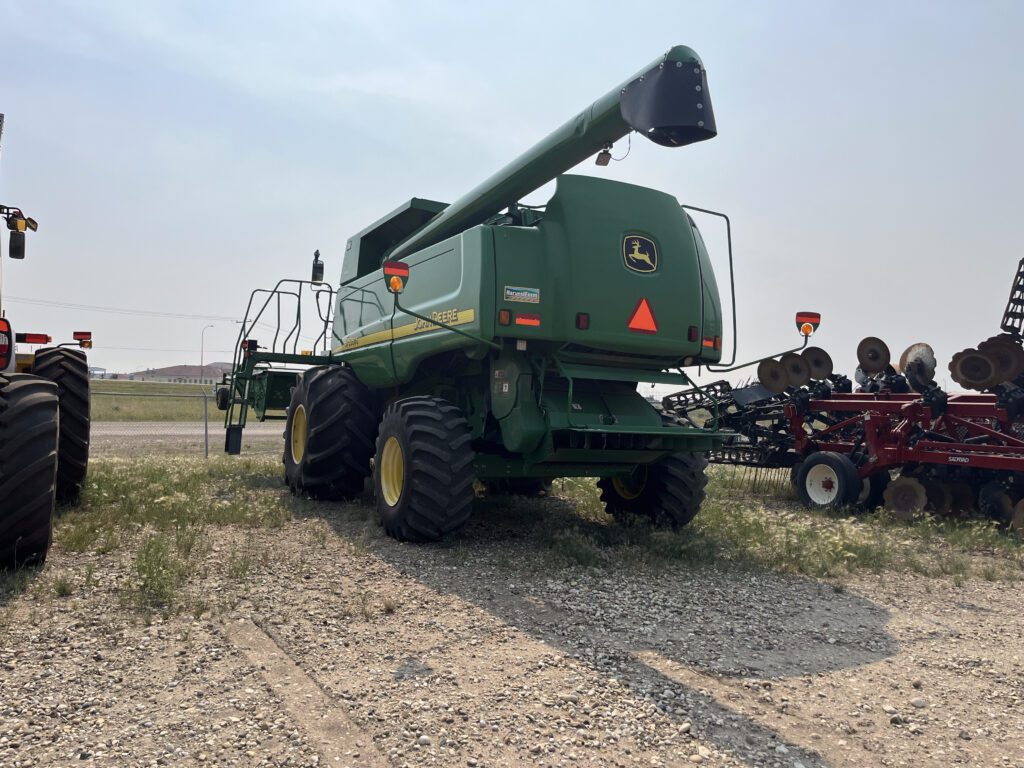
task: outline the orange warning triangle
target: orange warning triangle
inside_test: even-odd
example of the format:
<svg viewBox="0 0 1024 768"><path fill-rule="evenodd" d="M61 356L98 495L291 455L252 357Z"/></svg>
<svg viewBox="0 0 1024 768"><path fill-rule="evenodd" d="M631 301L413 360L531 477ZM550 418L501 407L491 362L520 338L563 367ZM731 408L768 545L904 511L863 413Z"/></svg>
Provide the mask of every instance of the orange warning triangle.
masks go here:
<svg viewBox="0 0 1024 768"><path fill-rule="evenodd" d="M636 307L628 323L628 328L633 331L643 333L653 334L657 333L657 325L652 308L646 298L641 298Z"/></svg>

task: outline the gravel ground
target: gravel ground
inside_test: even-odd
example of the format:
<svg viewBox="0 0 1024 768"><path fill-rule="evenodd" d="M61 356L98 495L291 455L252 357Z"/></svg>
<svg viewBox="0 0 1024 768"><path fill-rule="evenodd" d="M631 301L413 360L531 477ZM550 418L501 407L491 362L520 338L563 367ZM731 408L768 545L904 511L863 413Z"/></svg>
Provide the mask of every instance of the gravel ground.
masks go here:
<svg viewBox="0 0 1024 768"><path fill-rule="evenodd" d="M311 505L317 516L299 517L277 530L214 528L189 610L146 619L123 598L136 564L126 547L105 554L63 552L59 541L48 565L6 602L0 634L0 766L58 765L607 766L1024 766L1024 677L1020 647L1024 622L1018 585L969 579L961 583L900 573L847 578L840 584L771 572L629 563L617 569L558 566L515 513L517 504L564 505L556 498L526 502L481 502L466 535L449 545L411 546L391 542L376 528L366 505Z"/></svg>

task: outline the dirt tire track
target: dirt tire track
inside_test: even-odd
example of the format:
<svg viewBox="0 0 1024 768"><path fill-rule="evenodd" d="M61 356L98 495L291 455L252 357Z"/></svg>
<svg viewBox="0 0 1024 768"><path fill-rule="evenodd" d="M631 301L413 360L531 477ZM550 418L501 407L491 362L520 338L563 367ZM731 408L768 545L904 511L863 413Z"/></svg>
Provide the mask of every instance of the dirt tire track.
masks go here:
<svg viewBox="0 0 1024 768"><path fill-rule="evenodd" d="M270 635L248 618L225 622L224 629L225 635L260 673L304 731L327 765L367 768L386 768L388 763L372 744L370 736L358 728L341 708L327 696L313 678L303 671Z"/></svg>

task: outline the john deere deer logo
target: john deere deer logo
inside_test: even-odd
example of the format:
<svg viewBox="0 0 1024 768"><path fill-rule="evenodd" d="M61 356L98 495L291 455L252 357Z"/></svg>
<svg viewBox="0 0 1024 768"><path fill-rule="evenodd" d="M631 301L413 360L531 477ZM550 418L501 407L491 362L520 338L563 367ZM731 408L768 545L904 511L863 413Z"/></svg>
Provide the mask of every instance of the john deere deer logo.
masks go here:
<svg viewBox="0 0 1024 768"><path fill-rule="evenodd" d="M651 239L641 236L631 234L624 237L623 242L623 255L625 266L629 269L637 272L646 273L657 271L658 257L656 246Z"/></svg>

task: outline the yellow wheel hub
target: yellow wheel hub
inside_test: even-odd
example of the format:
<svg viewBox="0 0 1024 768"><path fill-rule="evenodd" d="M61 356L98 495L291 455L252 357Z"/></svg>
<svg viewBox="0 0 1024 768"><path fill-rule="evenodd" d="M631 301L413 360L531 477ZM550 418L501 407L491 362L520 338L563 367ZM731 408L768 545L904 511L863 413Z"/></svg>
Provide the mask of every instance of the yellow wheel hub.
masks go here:
<svg viewBox="0 0 1024 768"><path fill-rule="evenodd" d="M612 479L612 484L617 494L622 498L628 500L633 500L637 498L642 494L646 484L647 476L647 472L646 467L641 467L628 475L614 476Z"/></svg>
<svg viewBox="0 0 1024 768"><path fill-rule="evenodd" d="M290 447L292 459L295 464L299 464L304 456L307 437L308 427L306 411L304 405L298 404L295 409L292 418L290 437Z"/></svg>
<svg viewBox="0 0 1024 768"><path fill-rule="evenodd" d="M396 506L403 492L405 471L404 466L404 457L401 445L395 436L391 436L386 440L381 454L379 471L381 491L387 505L392 507Z"/></svg>

